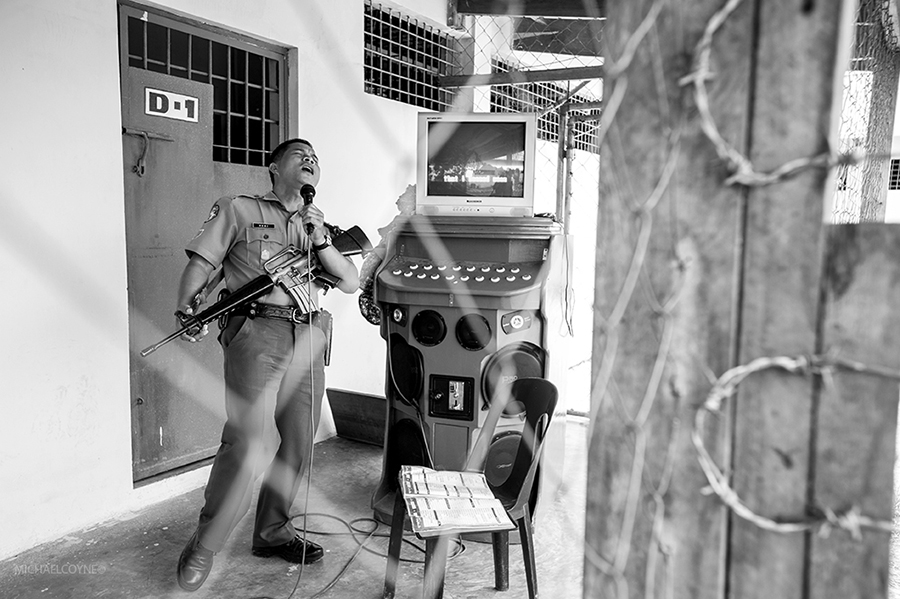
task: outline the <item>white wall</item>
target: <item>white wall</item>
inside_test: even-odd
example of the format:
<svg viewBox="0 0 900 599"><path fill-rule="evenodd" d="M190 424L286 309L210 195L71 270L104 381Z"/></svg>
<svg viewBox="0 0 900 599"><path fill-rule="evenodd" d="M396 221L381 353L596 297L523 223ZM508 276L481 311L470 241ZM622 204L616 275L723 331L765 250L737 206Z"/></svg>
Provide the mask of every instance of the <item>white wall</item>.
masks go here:
<svg viewBox="0 0 900 599"><path fill-rule="evenodd" d="M158 494L132 490L124 219L116 1L112 0L3 0L0 4L0 75L4 91L0 96L0 271L4 276L0 360L4 412L0 424L0 559L119 514ZM300 133L315 143L324 171L316 198L330 221L345 226L358 224L378 243L377 230L395 215L394 200L413 179L416 108L364 94L362 79L362 0L255 0L167 0L158 4L217 24L298 48ZM332 291L326 302L336 317L335 347L327 385L382 394L384 351L377 329L359 317L355 297ZM409 0L406 4L441 23L445 20L445 0Z"/></svg>

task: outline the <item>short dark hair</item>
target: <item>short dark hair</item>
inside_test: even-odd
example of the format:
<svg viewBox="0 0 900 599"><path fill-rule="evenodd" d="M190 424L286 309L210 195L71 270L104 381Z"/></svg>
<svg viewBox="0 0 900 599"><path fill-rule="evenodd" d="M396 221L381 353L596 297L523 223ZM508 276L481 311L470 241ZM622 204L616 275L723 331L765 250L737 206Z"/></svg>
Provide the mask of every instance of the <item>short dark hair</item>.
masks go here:
<svg viewBox="0 0 900 599"><path fill-rule="evenodd" d="M279 161L291 144L302 143L307 145L311 148L314 148L308 140L300 138L292 138L282 142L276 146L276 148L270 152L266 164L266 168L273 163ZM274 176L270 170L269 176L272 183L274 184Z"/></svg>

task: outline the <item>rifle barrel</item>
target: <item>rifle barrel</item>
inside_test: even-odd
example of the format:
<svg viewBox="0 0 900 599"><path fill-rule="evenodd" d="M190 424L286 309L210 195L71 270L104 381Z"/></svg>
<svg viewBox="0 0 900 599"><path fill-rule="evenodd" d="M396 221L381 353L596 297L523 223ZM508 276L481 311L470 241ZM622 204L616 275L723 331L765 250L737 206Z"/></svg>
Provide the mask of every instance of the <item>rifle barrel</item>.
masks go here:
<svg viewBox="0 0 900 599"><path fill-rule="evenodd" d="M190 324L169 335L160 341L146 348L140 352L142 357L146 357L164 345L179 337L179 336L195 327L201 327L208 324L224 314L229 313L241 306L267 294L274 288L275 282L267 275L260 276L241 287L236 292L225 297L197 315Z"/></svg>
<svg viewBox="0 0 900 599"><path fill-rule="evenodd" d="M140 353L142 357L146 357L157 350L164 345L170 342L189 330L189 327L184 327L158 342L142 350Z"/></svg>

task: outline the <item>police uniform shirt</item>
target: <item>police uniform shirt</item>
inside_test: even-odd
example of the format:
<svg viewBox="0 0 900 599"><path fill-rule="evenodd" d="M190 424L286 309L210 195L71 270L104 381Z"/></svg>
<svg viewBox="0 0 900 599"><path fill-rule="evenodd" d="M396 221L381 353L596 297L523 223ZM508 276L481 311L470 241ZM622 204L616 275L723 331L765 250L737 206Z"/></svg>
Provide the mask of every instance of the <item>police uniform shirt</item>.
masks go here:
<svg viewBox="0 0 900 599"><path fill-rule="evenodd" d="M222 197L215 203L202 227L186 248L189 257L195 252L216 267L223 264L226 288L233 292L265 272L264 263L291 244L306 253L310 241L297 212L289 212L272 191L263 196L253 195L239 195ZM317 303L317 292L321 287L314 283L313 297Z"/></svg>

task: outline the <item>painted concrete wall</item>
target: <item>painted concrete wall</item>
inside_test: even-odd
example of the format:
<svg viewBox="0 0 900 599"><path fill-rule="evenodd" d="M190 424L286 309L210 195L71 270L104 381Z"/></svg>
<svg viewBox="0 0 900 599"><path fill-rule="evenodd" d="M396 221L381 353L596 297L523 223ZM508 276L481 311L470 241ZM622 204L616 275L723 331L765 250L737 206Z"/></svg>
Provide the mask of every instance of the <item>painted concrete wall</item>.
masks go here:
<svg viewBox="0 0 900 599"><path fill-rule="evenodd" d="M3 415L0 426L0 558L141 507L143 503L179 491L172 480L135 491L132 486L125 248L116 0L3 0L0 4L0 75L4 91L0 97L0 266L5 282L0 299L0 368ZM299 132L315 143L324 169L317 199L330 221L347 226L358 223L377 243L377 229L394 217L396 198L414 178L415 108L368 95L363 92L362 0L166 0L157 5L299 49ZM328 386L382 394L384 351L377 329L359 317L355 297L333 291L327 299L337 322ZM409 0L403 4L439 22L446 20L444 0ZM188 477L193 485L205 482L203 472Z"/></svg>

